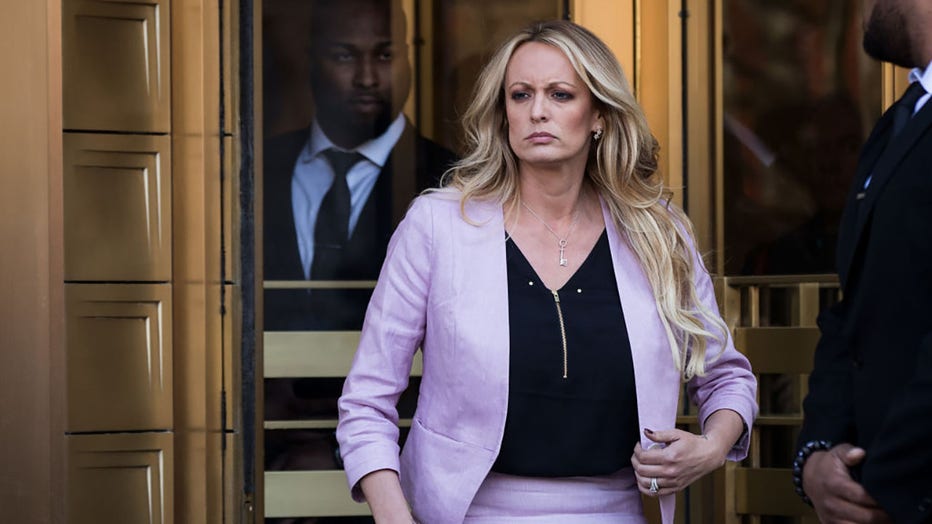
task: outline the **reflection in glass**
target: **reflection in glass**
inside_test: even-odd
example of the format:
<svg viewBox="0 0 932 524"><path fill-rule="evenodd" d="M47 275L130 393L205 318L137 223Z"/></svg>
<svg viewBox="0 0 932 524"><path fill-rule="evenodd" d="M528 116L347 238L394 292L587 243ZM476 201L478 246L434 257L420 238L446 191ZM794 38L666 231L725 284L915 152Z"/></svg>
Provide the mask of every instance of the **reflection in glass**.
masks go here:
<svg viewBox="0 0 932 524"><path fill-rule="evenodd" d="M264 49L270 65L264 71L266 97L269 103L264 126L269 135L264 144L264 280L364 281L376 280L390 235L411 199L421 190L437 184L440 176L453 161L452 152L421 136L408 118L401 112L410 92L412 70L408 55L407 22L399 0L319 0L303 3L294 12L295 3L273 0L265 3L264 33L270 36ZM267 289L265 296L265 327L269 330L359 330L372 288ZM307 77L295 77L290 69L279 70L273 65L289 65L304 60ZM295 40L282 42L278 26ZM312 110L300 121L291 108L301 112ZM293 104L284 95L305 98Z"/></svg>
<svg viewBox="0 0 932 524"><path fill-rule="evenodd" d="M341 281L375 281L391 234L415 194L435 184L454 158L452 152L423 137L402 110L411 92L412 71L407 40L408 24L399 0L268 0L263 3L264 102L263 189L264 281L325 282L325 287L294 287L264 291L264 325L270 331L340 331L360 329L372 286L340 285ZM265 419L279 421L278 428L266 431L265 454L266 470L339 469L339 456L333 436L342 379L308 377L265 380ZM299 421L318 420L330 429L306 429Z"/></svg>
<svg viewBox="0 0 932 524"><path fill-rule="evenodd" d="M319 420L334 420L338 417L337 400L342 390L344 378L269 378L264 381L264 397L269 398L281 398L287 401L267 405L264 419L274 421ZM407 388L401 395L398 402L398 410L400 418L409 418L413 417L421 377L411 377Z"/></svg>
<svg viewBox="0 0 932 524"><path fill-rule="evenodd" d="M266 448L265 467L267 471L314 471L343 469L334 427L322 429L271 429L265 431ZM409 431L409 426L400 427L399 445L403 446Z"/></svg>
<svg viewBox="0 0 932 524"><path fill-rule="evenodd" d="M791 274L833 273L837 225L855 169L860 146L871 123L880 116L880 66L861 51L861 3L847 0L771 1L751 0L727 0L724 5L724 145L726 274Z"/></svg>

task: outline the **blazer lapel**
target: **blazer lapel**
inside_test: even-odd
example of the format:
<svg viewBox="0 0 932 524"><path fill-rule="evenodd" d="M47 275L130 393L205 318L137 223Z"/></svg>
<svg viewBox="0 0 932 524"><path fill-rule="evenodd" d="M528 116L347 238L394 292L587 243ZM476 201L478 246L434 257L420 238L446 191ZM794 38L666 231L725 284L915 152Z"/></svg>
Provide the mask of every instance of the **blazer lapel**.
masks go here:
<svg viewBox="0 0 932 524"><path fill-rule="evenodd" d="M616 279L631 348L637 398L641 445L646 449L651 443L644 434L643 429L670 429L674 428L681 382L679 373L675 368L670 347L656 306L652 289L639 261L623 235L619 234L604 200L602 206L604 220L613 260ZM672 522L675 498L671 495L660 498L661 513L665 524Z"/></svg>
<svg viewBox="0 0 932 524"><path fill-rule="evenodd" d="M876 124L864 145L859 159L852 193L852 197L863 190L867 178L871 174L878 159L883 152L886 145L886 140L888 132L892 125L893 117L893 111L887 111Z"/></svg>
<svg viewBox="0 0 932 524"><path fill-rule="evenodd" d="M864 198L864 184L885 147L887 131L892 124L892 111L888 111L877 123L863 147L859 159L855 176L847 198L845 207L841 218L836 253L836 268L843 285L846 280L847 272L857 243L856 229L860 200Z"/></svg>
<svg viewBox="0 0 932 524"><path fill-rule="evenodd" d="M871 180L863 198L858 206L855 245L862 233L872 209L884 187L894 175L896 168L906 155L913 148L920 137L932 123L932 105L927 103L907 124L898 137L892 138L872 169Z"/></svg>
<svg viewBox="0 0 932 524"><path fill-rule="evenodd" d="M451 224L437 224L435 242L443 243L452 248L453 256L434 259L440 264L432 270L439 273L452 275L452 280L437 279L445 289L439 288L434 291L436 296L454 298L457 308L454 319L456 362L460 368L450 379L477 396L477 401L481 399L482 407L473 411L486 418L479 424L484 433L475 438L490 450L500 445L507 410L510 345L507 272L504 223L502 208L497 202L472 201L467 204L466 213L473 225L463 220L459 213L458 192L448 211L441 216ZM471 348L464 352L458 348ZM447 251L438 247L438 252Z"/></svg>

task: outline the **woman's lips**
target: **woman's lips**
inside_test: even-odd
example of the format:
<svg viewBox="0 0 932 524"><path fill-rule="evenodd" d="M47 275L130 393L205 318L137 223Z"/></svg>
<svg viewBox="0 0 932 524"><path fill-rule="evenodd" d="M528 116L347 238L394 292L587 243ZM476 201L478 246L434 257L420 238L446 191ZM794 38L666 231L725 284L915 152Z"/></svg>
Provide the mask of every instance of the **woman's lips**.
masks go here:
<svg viewBox="0 0 932 524"><path fill-rule="evenodd" d="M527 136L526 139L528 141L535 144L545 144L555 140L554 136L548 133L544 132L536 132Z"/></svg>

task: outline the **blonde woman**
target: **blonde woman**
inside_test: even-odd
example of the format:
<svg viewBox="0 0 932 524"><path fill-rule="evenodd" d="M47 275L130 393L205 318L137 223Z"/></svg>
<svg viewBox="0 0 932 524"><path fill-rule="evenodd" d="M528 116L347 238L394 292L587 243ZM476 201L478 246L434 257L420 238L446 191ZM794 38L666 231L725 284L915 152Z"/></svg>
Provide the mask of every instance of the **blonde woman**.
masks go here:
<svg viewBox="0 0 932 524"><path fill-rule="evenodd" d="M743 458L756 409L755 382L746 359L734 350L716 306L710 279L696 252L688 218L666 200L657 168L657 147L615 57L596 36L569 21L537 23L508 40L485 67L465 118L467 156L446 175L446 188L418 197L396 231L366 316L358 350L341 398L338 438L353 497L368 502L377 522L472 523L644 523L640 493L660 497L665 522L672 522L674 493L729 460ZM419 347L424 357L418 406L403 451L399 454L396 401L407 384L412 358ZM699 406L701 435L674 429L678 396L683 380Z"/></svg>

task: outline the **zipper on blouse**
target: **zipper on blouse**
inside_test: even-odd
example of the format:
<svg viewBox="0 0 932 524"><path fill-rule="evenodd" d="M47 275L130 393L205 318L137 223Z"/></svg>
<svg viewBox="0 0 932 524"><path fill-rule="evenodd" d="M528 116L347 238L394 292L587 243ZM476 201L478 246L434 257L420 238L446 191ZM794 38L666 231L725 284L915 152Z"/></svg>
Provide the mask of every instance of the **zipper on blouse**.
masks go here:
<svg viewBox="0 0 932 524"><path fill-rule="evenodd" d="M566 333L559 295L557 290L551 290L553 295L557 312L562 342L563 358L563 377L564 379L568 378L568 357Z"/></svg>

